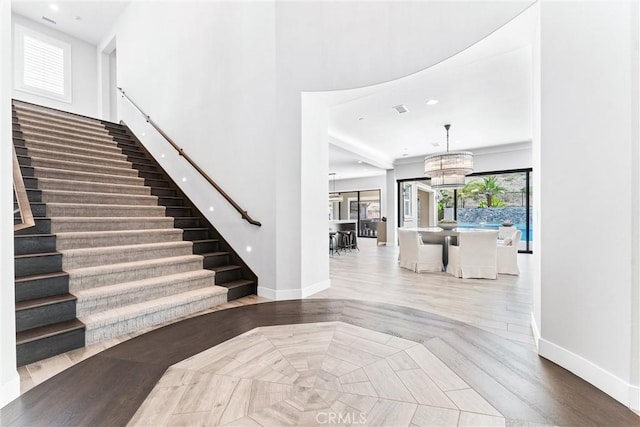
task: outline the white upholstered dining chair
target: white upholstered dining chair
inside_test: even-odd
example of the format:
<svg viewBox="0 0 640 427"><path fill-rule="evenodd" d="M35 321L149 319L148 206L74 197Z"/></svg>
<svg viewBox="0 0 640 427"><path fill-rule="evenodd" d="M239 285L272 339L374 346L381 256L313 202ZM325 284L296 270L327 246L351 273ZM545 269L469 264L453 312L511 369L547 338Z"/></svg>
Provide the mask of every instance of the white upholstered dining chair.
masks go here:
<svg viewBox="0 0 640 427"><path fill-rule="evenodd" d="M418 273L425 272L439 272L443 271L443 246L439 244L424 244L418 232L414 230L407 230L400 228L398 230L398 237L400 249L400 254L399 259L400 263L400 267L408 269Z"/></svg>
<svg viewBox="0 0 640 427"><path fill-rule="evenodd" d="M465 231L458 234L457 240L458 246L449 246L447 272L452 275L461 278L480 278L497 279L497 231L483 231L479 232Z"/></svg>
<svg viewBox="0 0 640 427"><path fill-rule="evenodd" d="M517 260L519 244L522 234L520 230L516 230L511 236L505 236L505 238L500 245L497 246L497 266L499 274L504 274L519 275L519 270Z"/></svg>

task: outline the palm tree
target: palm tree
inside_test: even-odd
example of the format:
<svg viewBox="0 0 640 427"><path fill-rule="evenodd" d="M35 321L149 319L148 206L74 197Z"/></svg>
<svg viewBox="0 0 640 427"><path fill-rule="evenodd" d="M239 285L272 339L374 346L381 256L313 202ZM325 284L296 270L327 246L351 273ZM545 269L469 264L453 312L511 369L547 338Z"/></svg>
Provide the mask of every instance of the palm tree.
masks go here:
<svg viewBox="0 0 640 427"><path fill-rule="evenodd" d="M505 188L498 185L496 176L491 175L483 178L483 181L473 181L466 185L469 187L468 193L475 194L477 198L484 197L485 201L480 202L480 207L503 207L507 204L498 196L506 192Z"/></svg>

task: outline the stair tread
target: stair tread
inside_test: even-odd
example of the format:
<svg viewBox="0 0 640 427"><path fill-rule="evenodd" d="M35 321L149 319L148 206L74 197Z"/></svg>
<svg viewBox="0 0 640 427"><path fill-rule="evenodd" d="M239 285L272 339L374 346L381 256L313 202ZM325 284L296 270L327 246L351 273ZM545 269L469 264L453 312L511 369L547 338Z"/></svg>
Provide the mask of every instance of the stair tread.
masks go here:
<svg viewBox="0 0 640 427"><path fill-rule="evenodd" d="M44 252L40 253L35 253L18 255L14 255L15 260L16 259L21 258L32 258L48 256L53 256L60 255L60 253L58 252Z"/></svg>
<svg viewBox="0 0 640 427"><path fill-rule="evenodd" d="M36 340L58 335L76 330L85 328L85 325L79 319L72 319L72 320L61 322L54 324L39 327L16 333L16 344L19 345L27 343Z"/></svg>
<svg viewBox="0 0 640 427"><path fill-rule="evenodd" d="M143 234L148 234L161 232L168 233L182 233L182 229L168 228L161 229L146 229L124 230L93 231L71 232L61 232L56 234L58 238L81 236L108 236L116 234L134 234L138 233ZM166 218L164 217L157 217L160 218Z"/></svg>
<svg viewBox="0 0 640 427"><path fill-rule="evenodd" d="M103 325L116 321L129 318L141 313L147 313L160 311L168 307L175 306L182 302L196 301L204 296L208 296L226 294L228 290L224 287L215 285L209 287L197 289L152 300L133 304L81 317L80 320L90 327Z"/></svg>
<svg viewBox="0 0 640 427"><path fill-rule="evenodd" d="M219 256L223 256L231 254L229 253L231 252L223 251L216 251L218 252L213 252L203 253L197 254L204 257Z"/></svg>
<svg viewBox="0 0 640 427"><path fill-rule="evenodd" d="M219 266L211 267L208 269L215 271L216 273L221 272L236 270L241 269L242 267L238 265L228 264L230 265L223 265Z"/></svg>
<svg viewBox="0 0 640 427"><path fill-rule="evenodd" d="M114 145L96 144L88 142L80 142L80 144L75 146L76 149L89 152L93 152L97 154L111 154L125 156L118 147ZM58 148L63 151L69 146L67 145L49 141L44 141L32 138L23 139L27 149L31 148L27 145L33 144L38 145L43 145L52 149L49 151L57 151Z"/></svg>
<svg viewBox="0 0 640 427"><path fill-rule="evenodd" d="M236 280L228 282L223 283L219 283L218 286L222 286L231 289L251 284L255 284L255 282L251 280L243 279L238 279L240 280Z"/></svg>
<svg viewBox="0 0 640 427"><path fill-rule="evenodd" d="M113 246L83 248L60 250L63 256L91 254L106 254L112 252L123 252L128 249L145 250L151 250L156 248L179 247L183 247L192 246L192 243L188 241L170 241L168 242L149 243L137 244L133 244Z"/></svg>
<svg viewBox="0 0 640 427"><path fill-rule="evenodd" d="M33 280L45 279L49 279L68 276L68 273L64 272L54 272L52 273L46 273L30 275L26 276L22 276L14 279L16 284Z"/></svg>
<svg viewBox="0 0 640 427"><path fill-rule="evenodd" d="M97 195L109 197L118 197L136 199L134 198L142 199L157 200L158 196L151 195L137 194L115 193L92 192L86 191L63 190L53 189L44 189L42 190L38 190L45 194L76 195L84 195L95 196ZM111 206L118 206L116 205L108 205Z"/></svg>
<svg viewBox="0 0 640 427"><path fill-rule="evenodd" d="M96 159L96 157L82 154L63 152L65 159L61 159L48 157L44 157L43 155L51 154L56 155L61 155L59 151L48 150L36 148L28 148L30 159L40 159L60 161L64 161L70 163L81 163L88 159L92 160L87 163L93 165L95 163L90 162ZM112 165L96 164L96 166L103 166L116 167L121 166L125 168L130 168L132 163L128 161L125 156L121 156L121 159L102 158L98 158L100 161Z"/></svg>
<svg viewBox="0 0 640 427"><path fill-rule="evenodd" d="M28 300L15 303L15 311L21 311L56 304L64 302L74 301L77 299L76 296L67 293L62 295L56 295Z"/></svg>
<svg viewBox="0 0 640 427"><path fill-rule="evenodd" d="M154 287L162 284L176 282L186 281L194 279L213 277L214 272L207 270L196 270L185 272L149 278L126 282L75 291L75 295L80 299L86 299L95 298L106 295L121 295L131 291L147 287Z"/></svg>
<svg viewBox="0 0 640 427"><path fill-rule="evenodd" d="M137 268L149 268L153 266L163 266L174 263L177 264L182 263L186 263L203 259L198 255L181 255L181 256L157 258L153 259L138 261L134 261L104 265L71 269L66 271L70 276L70 278L85 276L93 276L97 274L105 274L113 272L127 271L131 271Z"/></svg>
<svg viewBox="0 0 640 427"><path fill-rule="evenodd" d="M88 177L97 178L105 180L112 179L123 179L135 181L139 182L142 186L144 183L144 178L136 176L129 176L109 174L93 172L81 171L47 167L37 166L36 176L38 179L42 179L44 177L37 176L39 174L37 172L52 172L61 173L81 176L84 177ZM93 181L85 181L88 182L95 182ZM94 181L97 182L103 182L101 181Z"/></svg>

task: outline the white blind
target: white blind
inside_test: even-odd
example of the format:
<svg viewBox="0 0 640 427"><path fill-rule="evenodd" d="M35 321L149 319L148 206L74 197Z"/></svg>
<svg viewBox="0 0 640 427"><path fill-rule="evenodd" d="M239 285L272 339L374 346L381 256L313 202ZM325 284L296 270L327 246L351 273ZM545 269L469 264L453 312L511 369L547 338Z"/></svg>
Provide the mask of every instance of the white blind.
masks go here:
<svg viewBox="0 0 640 427"><path fill-rule="evenodd" d="M64 49L24 34L23 43L24 55L23 84L28 87L36 88L62 96L65 94L65 66Z"/></svg>

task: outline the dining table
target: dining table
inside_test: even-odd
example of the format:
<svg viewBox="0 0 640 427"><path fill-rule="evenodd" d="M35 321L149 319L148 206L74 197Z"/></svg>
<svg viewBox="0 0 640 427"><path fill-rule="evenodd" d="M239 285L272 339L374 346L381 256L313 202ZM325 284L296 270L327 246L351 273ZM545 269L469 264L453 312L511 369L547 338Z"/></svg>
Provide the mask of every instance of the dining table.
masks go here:
<svg viewBox="0 0 640 427"><path fill-rule="evenodd" d="M453 245L457 245L457 239L460 233L483 232L496 232L496 228L481 228L459 227L451 229L444 229L437 226L431 227L408 227L404 229L417 231L421 237L423 243L430 244L441 244L443 247L443 263L446 267L448 263L448 258L449 246Z"/></svg>

